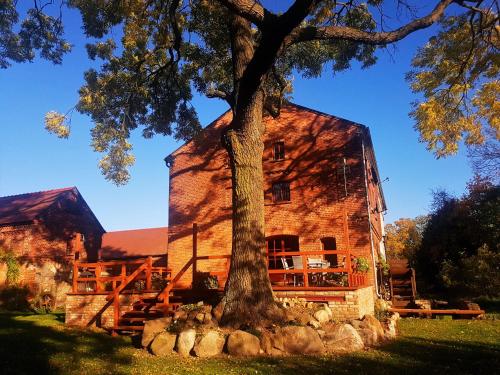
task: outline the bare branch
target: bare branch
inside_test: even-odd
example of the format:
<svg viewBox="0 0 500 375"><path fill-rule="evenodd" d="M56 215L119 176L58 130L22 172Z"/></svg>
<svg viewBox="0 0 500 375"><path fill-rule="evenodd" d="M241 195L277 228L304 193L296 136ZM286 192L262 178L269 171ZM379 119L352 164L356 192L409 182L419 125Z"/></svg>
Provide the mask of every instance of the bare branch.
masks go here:
<svg viewBox="0 0 500 375"><path fill-rule="evenodd" d="M290 44L314 40L318 40L339 39L375 45L382 45L392 43L400 40L415 31L429 27L438 20L443 14L445 10L455 0L441 0L432 11L426 16L416 19L401 27L393 31L387 32L369 32L346 26L330 26L320 27L308 26L296 29L292 34L290 38Z"/></svg>

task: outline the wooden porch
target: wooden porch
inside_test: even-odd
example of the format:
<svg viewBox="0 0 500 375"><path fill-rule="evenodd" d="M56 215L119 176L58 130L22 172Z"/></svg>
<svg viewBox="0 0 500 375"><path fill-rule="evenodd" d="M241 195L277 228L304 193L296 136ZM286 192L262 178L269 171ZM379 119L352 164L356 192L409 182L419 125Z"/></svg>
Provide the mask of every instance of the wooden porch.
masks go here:
<svg viewBox="0 0 500 375"><path fill-rule="evenodd" d="M229 272L230 255L211 255L209 256L193 256L174 276L168 267L156 264L153 258L126 260L102 261L94 263L80 262L76 261L73 266L72 295L105 295L106 304L99 313L112 309L113 313L113 333L123 330L141 330L145 320L151 319L171 314L184 303L193 301L197 298L203 299L222 294L224 287L224 281L211 288L176 288L176 284L190 269L194 274L199 262L210 260L224 260L224 267L204 273L205 276L225 281ZM282 259L283 264L293 257L297 267L289 267L269 269L269 274L273 282L273 289L277 292L297 292L301 297L314 301L328 301L327 291L351 291L366 285L366 274L357 272L354 268L355 258L347 251L320 251L274 252L272 256ZM345 262L340 266L331 267L325 262L323 267L316 260L332 255L343 258ZM128 307L121 305L119 298L124 295L134 295L134 302ZM318 297L314 292L322 292Z"/></svg>

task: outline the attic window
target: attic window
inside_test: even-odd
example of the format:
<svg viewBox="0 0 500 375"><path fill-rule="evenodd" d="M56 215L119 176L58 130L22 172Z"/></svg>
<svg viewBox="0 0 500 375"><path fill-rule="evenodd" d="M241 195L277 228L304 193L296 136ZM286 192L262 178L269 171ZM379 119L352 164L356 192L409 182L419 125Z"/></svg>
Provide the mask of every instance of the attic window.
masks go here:
<svg viewBox="0 0 500 375"><path fill-rule="evenodd" d="M273 160L277 161L278 160L284 160L285 158L285 153L284 142L282 141L278 141L273 144Z"/></svg>
<svg viewBox="0 0 500 375"><path fill-rule="evenodd" d="M288 182L277 182L279 183L274 183L272 186L272 191L273 201L274 203L291 201L290 200L290 183Z"/></svg>

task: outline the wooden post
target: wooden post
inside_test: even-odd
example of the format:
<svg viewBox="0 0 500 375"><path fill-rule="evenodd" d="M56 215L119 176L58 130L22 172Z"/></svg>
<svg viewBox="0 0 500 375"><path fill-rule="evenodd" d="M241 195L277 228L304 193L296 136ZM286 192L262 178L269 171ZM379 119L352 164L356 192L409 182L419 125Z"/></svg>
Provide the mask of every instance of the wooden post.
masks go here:
<svg viewBox="0 0 500 375"><path fill-rule="evenodd" d="M101 265L98 263L96 263L95 273L96 279L96 292L101 292L102 290L102 285L100 280L101 274Z"/></svg>
<svg viewBox="0 0 500 375"><path fill-rule="evenodd" d="M115 296L113 301L114 311L114 315L113 320L114 318L113 325L114 329L113 330L113 335L115 335L117 330L119 326L120 311L120 307L119 294Z"/></svg>
<svg viewBox="0 0 500 375"><path fill-rule="evenodd" d="M120 286L121 285L125 282L126 276L126 264L124 263L122 263L121 270L121 282Z"/></svg>
<svg viewBox="0 0 500 375"><path fill-rule="evenodd" d="M152 258L150 255L147 259L146 279L146 290L151 290L152 288L152 282L151 278L152 274Z"/></svg>
<svg viewBox="0 0 500 375"><path fill-rule="evenodd" d="M197 223L193 223L193 265L192 270L193 274L192 277L192 285L196 284L195 283L195 279L197 271L197 258L198 256L197 251L197 247L198 227Z"/></svg>
<svg viewBox="0 0 500 375"><path fill-rule="evenodd" d="M302 255L301 258L302 258L303 274L304 283L304 287L308 287L309 285L308 275L307 270L307 260L305 255Z"/></svg>
<svg viewBox="0 0 500 375"><path fill-rule="evenodd" d="M75 260L73 264L73 278L72 282L73 288L73 293L77 293L78 291L78 261Z"/></svg>
<svg viewBox="0 0 500 375"><path fill-rule="evenodd" d="M350 241L349 237L348 216L347 211L345 207L345 201L344 203L344 234L345 240L344 242L347 248L346 253L346 266L348 274L348 286L352 286L352 273L353 271L351 265L351 256Z"/></svg>

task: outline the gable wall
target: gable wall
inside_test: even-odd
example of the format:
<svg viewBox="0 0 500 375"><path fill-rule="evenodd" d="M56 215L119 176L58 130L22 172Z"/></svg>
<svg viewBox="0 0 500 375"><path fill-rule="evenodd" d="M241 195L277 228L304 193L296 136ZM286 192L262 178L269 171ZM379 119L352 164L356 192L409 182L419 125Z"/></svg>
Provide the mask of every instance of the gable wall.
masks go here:
<svg viewBox="0 0 500 375"><path fill-rule="evenodd" d="M95 259L100 242L102 231L87 215L78 202L70 196L60 202L46 211L39 220L30 223L0 226L0 247L6 251L13 251L21 265L20 283L29 287L34 295L38 294L49 293L55 297L58 305L63 304L70 287L70 273L75 251L80 251L80 259ZM0 288L6 287L6 267L3 263L0 267ZM83 233L85 237L85 249L76 235L78 233ZM72 250L71 256L66 253L68 247Z"/></svg>
<svg viewBox="0 0 500 375"><path fill-rule="evenodd" d="M370 259L368 220L362 158L360 128L349 122L295 107L285 107L278 119L266 118L265 151L263 156L266 230L266 236L285 234L299 235L301 250L321 250L321 237L336 237L338 249L346 249L349 242L352 253ZM201 140L187 144L173 154L174 162L170 169L169 231L168 261L174 275L193 257L193 222L198 224L197 256L231 254L231 182L226 153L220 146L220 131L230 120L230 114L226 114L214 125L207 128ZM289 181L291 185L291 202L276 204L272 202L272 182ZM195 271L205 271L224 268L226 260L207 260L198 262ZM272 161L272 143L280 140L285 142L286 157L284 161ZM187 287L192 283L192 267L176 286ZM344 187L343 160L345 156L347 165L346 182ZM347 214L348 235L347 237L345 215Z"/></svg>

